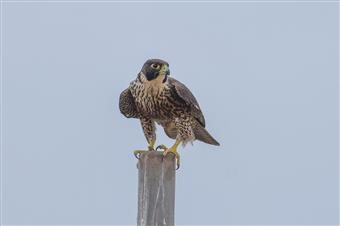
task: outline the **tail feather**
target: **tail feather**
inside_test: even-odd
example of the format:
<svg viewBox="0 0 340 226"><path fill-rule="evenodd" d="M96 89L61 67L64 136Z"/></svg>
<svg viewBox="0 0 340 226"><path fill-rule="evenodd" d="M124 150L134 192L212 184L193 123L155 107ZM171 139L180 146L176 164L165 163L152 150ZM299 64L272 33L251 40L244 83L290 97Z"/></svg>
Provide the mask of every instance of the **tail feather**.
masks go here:
<svg viewBox="0 0 340 226"><path fill-rule="evenodd" d="M218 141L215 140L203 126L198 123L197 123L194 129L195 138L198 140L199 140L208 144L219 146L220 145Z"/></svg>

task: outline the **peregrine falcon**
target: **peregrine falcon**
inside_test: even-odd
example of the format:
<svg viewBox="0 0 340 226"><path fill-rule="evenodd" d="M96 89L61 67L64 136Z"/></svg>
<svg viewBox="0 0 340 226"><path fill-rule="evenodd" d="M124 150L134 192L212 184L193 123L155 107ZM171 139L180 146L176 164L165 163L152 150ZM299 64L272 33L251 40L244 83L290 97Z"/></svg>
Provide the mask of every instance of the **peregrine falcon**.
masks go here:
<svg viewBox="0 0 340 226"><path fill-rule="evenodd" d="M148 144L148 151L154 150L154 146L156 141L155 124L156 123L162 126L167 136L176 140L175 144L171 147L167 148L163 145L158 146L156 150L159 148L164 150L163 154L166 155L169 153L175 154L177 161L177 168L179 168L180 162L180 156L176 149L181 143L184 144L197 140L210 144L219 146L219 144L208 132L205 128L205 120L200 107L196 99L189 89L183 84L170 76L169 64L165 61L160 59L150 59L145 62L141 70L138 74L136 79L130 83L130 86L121 93L119 101L119 107L122 114L128 118L135 118L140 119L141 125ZM143 151L134 151L137 158Z"/></svg>

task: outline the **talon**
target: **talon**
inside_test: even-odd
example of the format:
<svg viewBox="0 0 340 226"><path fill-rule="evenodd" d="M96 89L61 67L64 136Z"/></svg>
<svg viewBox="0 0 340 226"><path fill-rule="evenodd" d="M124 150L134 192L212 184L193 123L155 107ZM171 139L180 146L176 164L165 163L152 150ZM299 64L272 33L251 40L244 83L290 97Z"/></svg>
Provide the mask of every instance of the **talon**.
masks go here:
<svg viewBox="0 0 340 226"><path fill-rule="evenodd" d="M169 149L168 149L163 152L163 156L165 156L169 153L171 153L175 155L176 159L176 169L177 171L180 167L180 156L176 149L175 148L171 148Z"/></svg>
<svg viewBox="0 0 340 226"><path fill-rule="evenodd" d="M149 150L138 150L134 151L134 154L137 159L140 159L141 154L142 154L149 151L155 151L153 145L149 145L147 149Z"/></svg>
<svg viewBox="0 0 340 226"><path fill-rule="evenodd" d="M141 154L147 151L143 150L137 150L135 151L134 152L134 156L138 159L140 159Z"/></svg>
<svg viewBox="0 0 340 226"><path fill-rule="evenodd" d="M159 149L163 149L164 151L168 149L165 145L162 144L162 145L157 146L156 151Z"/></svg>

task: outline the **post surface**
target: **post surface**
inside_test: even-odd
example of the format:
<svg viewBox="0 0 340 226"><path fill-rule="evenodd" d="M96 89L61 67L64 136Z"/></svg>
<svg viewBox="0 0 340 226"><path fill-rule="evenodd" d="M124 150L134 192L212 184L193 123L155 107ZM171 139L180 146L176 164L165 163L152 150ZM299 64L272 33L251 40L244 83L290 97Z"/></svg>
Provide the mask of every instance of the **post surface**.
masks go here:
<svg viewBox="0 0 340 226"><path fill-rule="evenodd" d="M164 225L169 226L174 225L175 190L175 159L174 155L170 154L164 157L162 152L152 151L141 154L138 164L139 175L138 196L138 210L137 225L142 226L162 226Z"/></svg>

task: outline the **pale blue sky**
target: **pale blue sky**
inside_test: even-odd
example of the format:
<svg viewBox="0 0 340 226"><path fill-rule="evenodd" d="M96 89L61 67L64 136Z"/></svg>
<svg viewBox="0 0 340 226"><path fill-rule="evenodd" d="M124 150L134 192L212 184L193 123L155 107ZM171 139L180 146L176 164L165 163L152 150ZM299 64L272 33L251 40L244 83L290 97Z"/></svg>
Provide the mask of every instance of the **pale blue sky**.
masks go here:
<svg viewBox="0 0 340 226"><path fill-rule="evenodd" d="M273 225L292 224L336 224L338 219L338 14L337 3L281 3L275 2L229 3L54 3L3 2L3 69L3 126L3 137L1 167L2 171L2 224L82 224L135 224L137 213L137 170L133 150L147 147L138 120L126 119L118 112L118 95L135 77L147 58L161 58L169 62L172 76L186 84L196 96L205 114L208 129L221 144L219 148L198 142L181 150L182 168L177 172L176 191L176 224L269 224ZM162 129L158 129L159 143L170 144L174 142L165 137Z"/></svg>

